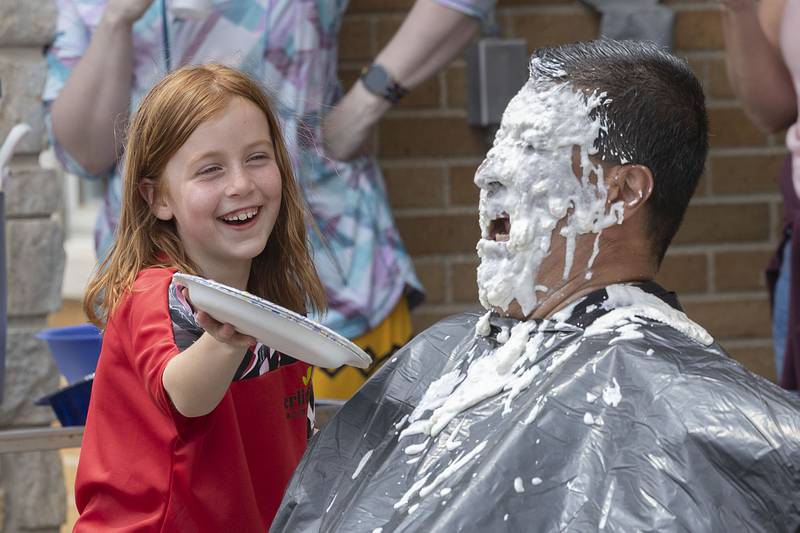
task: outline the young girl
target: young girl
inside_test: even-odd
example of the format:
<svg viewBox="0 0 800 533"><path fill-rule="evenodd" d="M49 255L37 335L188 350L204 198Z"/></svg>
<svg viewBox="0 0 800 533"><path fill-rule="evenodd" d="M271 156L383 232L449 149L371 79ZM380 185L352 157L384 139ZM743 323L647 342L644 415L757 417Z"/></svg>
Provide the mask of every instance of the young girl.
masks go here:
<svg viewBox="0 0 800 533"><path fill-rule="evenodd" d="M313 412L309 366L259 344L202 312L193 315L184 290L171 280L175 271L200 275L251 292L300 313L324 306L324 294L307 249L303 203L275 116L258 85L238 71L220 65L182 67L157 84L144 99L130 127L124 164L123 205L115 244L89 286L84 304L90 320L105 327L103 347L95 378L76 482L76 500L80 515L74 531L254 532L268 529L290 477L305 448Z"/></svg>

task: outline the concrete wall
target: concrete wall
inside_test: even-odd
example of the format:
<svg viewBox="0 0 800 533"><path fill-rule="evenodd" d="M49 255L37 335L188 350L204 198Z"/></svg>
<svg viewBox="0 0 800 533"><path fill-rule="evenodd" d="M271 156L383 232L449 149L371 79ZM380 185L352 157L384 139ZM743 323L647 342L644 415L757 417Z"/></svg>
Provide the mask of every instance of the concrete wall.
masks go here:
<svg viewBox="0 0 800 533"><path fill-rule="evenodd" d="M16 123L24 121L34 127L21 144L11 166L12 174L4 183L6 219L6 253L8 269L8 307L9 315L4 396L0 405L0 429L50 425L53 419L50 408L33 405L35 399L59 388L59 376L45 344L34 337L36 333L45 327L47 315L59 308L64 259L62 225L57 213L62 203L61 183L57 173L39 168L37 156L46 143L40 100L45 74L42 46L52 38L55 24L55 9L52 0L1 0L0 5L0 82L3 86L0 101L0 142ZM65 494L60 456L55 451L0 455L0 530L10 533L30 531L57 532L65 514Z"/></svg>
<svg viewBox="0 0 800 533"><path fill-rule="evenodd" d="M774 379L769 320L769 306L762 271L780 233L781 206L775 180L785 151L782 135L766 136L751 125L731 92L725 73L720 13L716 0L668 0L661 2L676 11L674 37L676 52L687 59L705 87L713 137L706 172L661 273L660 281L680 294L689 315L705 326L739 359L755 371ZM479 235L476 212L478 194L471 179L487 148L481 135L465 123L464 63L458 60L438 77L415 91L382 122L375 140L398 225L429 294L428 302L413 313L417 329L424 327L444 316L477 305L475 244ZM498 19L503 36L526 38L530 48L598 37L599 17L577 0L499 0ZM362 65L370 61L399 25L414 0L352 0L341 36L341 78L351 84Z"/></svg>

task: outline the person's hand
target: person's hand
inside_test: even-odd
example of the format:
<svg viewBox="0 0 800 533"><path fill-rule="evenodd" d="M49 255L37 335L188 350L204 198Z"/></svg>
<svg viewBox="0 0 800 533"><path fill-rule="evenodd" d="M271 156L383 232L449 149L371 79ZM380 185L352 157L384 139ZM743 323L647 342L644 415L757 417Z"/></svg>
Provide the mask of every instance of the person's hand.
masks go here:
<svg viewBox="0 0 800 533"><path fill-rule="evenodd" d="M356 82L351 90L343 97L341 101L326 114L322 122L323 144L327 155L334 159L346 161L368 153L368 139L371 131L380 118L392 105L384 99L369 92L360 82Z"/></svg>
<svg viewBox="0 0 800 533"><path fill-rule="evenodd" d="M104 11L104 17L108 17L111 21L124 23L131 25L143 16L154 0L109 0Z"/></svg>
<svg viewBox="0 0 800 533"><path fill-rule="evenodd" d="M252 337L239 332L232 324L219 322L205 311L198 311L195 316L198 324L210 335L219 342L233 346L246 349L256 343L256 339Z"/></svg>
<svg viewBox="0 0 800 533"><path fill-rule="evenodd" d="M233 346L247 349L257 342L253 337L240 333L234 326L228 323L224 323L217 320L205 311L197 310L195 314L195 318L200 326L211 336L219 342ZM184 287L181 290L182 294L193 310L195 309L190 299L188 288Z"/></svg>

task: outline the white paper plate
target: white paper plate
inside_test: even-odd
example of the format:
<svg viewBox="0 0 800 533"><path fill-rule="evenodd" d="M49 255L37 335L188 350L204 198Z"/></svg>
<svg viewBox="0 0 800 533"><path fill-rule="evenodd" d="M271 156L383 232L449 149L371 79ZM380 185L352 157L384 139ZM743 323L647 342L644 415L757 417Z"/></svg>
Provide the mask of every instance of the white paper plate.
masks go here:
<svg viewBox="0 0 800 533"><path fill-rule="evenodd" d="M177 272L173 277L175 281L188 288L191 301L195 307L206 312L218 321L231 324L239 331L253 337L273 349L313 365L328 368L337 368L343 364L366 369L372 362L370 356L357 346L332 330L294 312L244 291L211 280Z"/></svg>

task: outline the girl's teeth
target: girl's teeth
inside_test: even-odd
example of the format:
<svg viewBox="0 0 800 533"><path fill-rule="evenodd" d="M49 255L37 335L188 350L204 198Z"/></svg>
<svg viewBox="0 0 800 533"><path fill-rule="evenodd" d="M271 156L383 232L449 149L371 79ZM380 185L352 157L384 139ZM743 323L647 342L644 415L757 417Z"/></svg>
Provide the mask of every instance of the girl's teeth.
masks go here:
<svg viewBox="0 0 800 533"><path fill-rule="evenodd" d="M252 213L243 213L229 217L224 218L224 220L231 221L237 220L242 221L249 219L254 217L256 213L254 212L250 212Z"/></svg>

